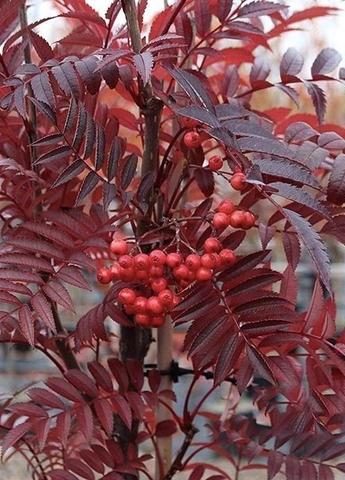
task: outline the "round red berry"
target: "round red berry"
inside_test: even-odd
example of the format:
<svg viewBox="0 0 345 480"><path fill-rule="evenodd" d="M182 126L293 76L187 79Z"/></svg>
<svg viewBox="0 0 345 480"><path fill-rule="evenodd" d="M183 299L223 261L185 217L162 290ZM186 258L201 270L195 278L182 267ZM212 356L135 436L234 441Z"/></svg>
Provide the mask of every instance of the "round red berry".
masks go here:
<svg viewBox="0 0 345 480"><path fill-rule="evenodd" d="M151 261L148 255L143 253L139 253L141 254L137 254L134 258L134 265L136 269L141 270L148 270L151 265Z"/></svg>
<svg viewBox="0 0 345 480"><path fill-rule="evenodd" d="M135 276L135 270L132 268L125 268L119 267L119 271L120 279L126 282L130 282L134 280Z"/></svg>
<svg viewBox="0 0 345 480"><path fill-rule="evenodd" d="M145 283L149 281L149 272L148 272L145 270L135 270L135 277L136 279L141 281L141 282Z"/></svg>
<svg viewBox="0 0 345 480"><path fill-rule="evenodd" d="M160 300L157 296L152 296L147 299L147 310L150 314L155 315L159 315L163 313L164 309L163 305Z"/></svg>
<svg viewBox="0 0 345 480"><path fill-rule="evenodd" d="M218 206L216 210L218 212L224 213L228 215L230 215L235 209L236 208L233 202L229 200L223 200Z"/></svg>
<svg viewBox="0 0 345 480"><path fill-rule="evenodd" d="M202 267L204 267L208 269L212 269L216 267L217 265L217 259L216 254L212 253L207 253L201 256L201 263Z"/></svg>
<svg viewBox="0 0 345 480"><path fill-rule="evenodd" d="M241 172L236 172L232 177L230 181L231 185L232 186L234 190L241 191L245 189L247 185L246 184L246 178L245 174Z"/></svg>
<svg viewBox="0 0 345 480"><path fill-rule="evenodd" d="M189 128L195 128L200 123L196 120L191 118L185 117L181 117L180 119L180 123L182 127Z"/></svg>
<svg viewBox="0 0 345 480"><path fill-rule="evenodd" d="M159 316L155 316L151 317L151 326L157 328L161 327L164 324L165 320L164 316L160 315Z"/></svg>
<svg viewBox="0 0 345 480"><path fill-rule="evenodd" d="M212 254L215 260L216 264L214 268L217 269L221 267L222 266L220 257L218 253L214 253Z"/></svg>
<svg viewBox="0 0 345 480"><path fill-rule="evenodd" d="M135 300L133 306L135 310L136 313L143 313L147 312L147 300L146 298L142 296L138 296Z"/></svg>
<svg viewBox="0 0 345 480"><path fill-rule="evenodd" d="M151 252L149 256L150 256L151 261L154 266L160 266L165 264L166 262L166 255L162 250L156 249Z"/></svg>
<svg viewBox="0 0 345 480"><path fill-rule="evenodd" d="M113 264L110 270L110 272L111 270L112 280L120 280L121 276L121 270L118 264Z"/></svg>
<svg viewBox="0 0 345 480"><path fill-rule="evenodd" d="M200 267L196 272L196 280L199 281L206 281L211 280L211 279L213 275L212 270L209 269L204 267Z"/></svg>
<svg viewBox="0 0 345 480"><path fill-rule="evenodd" d="M111 252L115 255L124 255L128 253L128 244L123 240L113 240L110 245L110 248Z"/></svg>
<svg viewBox="0 0 345 480"><path fill-rule="evenodd" d="M182 263L183 259L181 254L176 252L171 252L173 253L169 253L166 258L166 263L170 268L174 268L178 266Z"/></svg>
<svg viewBox="0 0 345 480"><path fill-rule="evenodd" d="M249 229L253 227L255 223L255 217L251 212L247 211L248 212L244 212L243 216L242 227L245 229Z"/></svg>
<svg viewBox="0 0 345 480"><path fill-rule="evenodd" d="M184 279L184 280L188 279L189 273L190 271L186 265L179 265L173 269L173 274L175 277L175 278L179 280Z"/></svg>
<svg viewBox="0 0 345 480"><path fill-rule="evenodd" d="M171 290L167 289L163 289L165 290L160 291L158 295L158 297L160 301L164 307L169 308L173 306L174 304L174 295Z"/></svg>
<svg viewBox="0 0 345 480"><path fill-rule="evenodd" d="M150 267L149 274L152 277L158 278L163 276L164 272L164 270L162 266L155 266L153 265Z"/></svg>
<svg viewBox="0 0 345 480"><path fill-rule="evenodd" d="M226 214L221 212L217 212L214 216L212 222L214 227L218 230L222 230L226 228L229 224L229 216Z"/></svg>
<svg viewBox="0 0 345 480"><path fill-rule="evenodd" d="M235 263L236 259L236 257L234 253L231 249L223 249L219 254L220 259L222 264L225 265L229 266Z"/></svg>
<svg viewBox="0 0 345 480"><path fill-rule="evenodd" d="M151 287L154 292L158 293L166 289L167 285L167 281L165 278L161 277L162 278L154 278L151 282Z"/></svg>
<svg viewBox="0 0 345 480"><path fill-rule="evenodd" d="M234 228L242 228L243 221L244 217L244 212L240 210L236 210L230 215L229 219L230 225Z"/></svg>
<svg viewBox="0 0 345 480"><path fill-rule="evenodd" d="M119 265L125 269L133 267L134 263L134 259L131 256L127 255L121 255L118 260Z"/></svg>
<svg viewBox="0 0 345 480"><path fill-rule="evenodd" d="M151 317L148 315L142 314L139 314L135 315L135 320L137 324L143 327L149 327L151 323Z"/></svg>
<svg viewBox="0 0 345 480"><path fill-rule="evenodd" d="M200 146L201 142L201 141L199 133L192 131L191 132L187 132L184 136L184 144L185 144L187 148L196 148Z"/></svg>
<svg viewBox="0 0 345 480"><path fill-rule="evenodd" d="M126 314L130 315L134 315L136 312L135 307L134 309L134 305L124 305L124 309L126 313Z"/></svg>
<svg viewBox="0 0 345 480"><path fill-rule="evenodd" d="M189 272L187 280L189 283L193 283L191 282L195 281L195 271L189 270Z"/></svg>
<svg viewBox="0 0 345 480"><path fill-rule="evenodd" d="M97 273L97 278L98 282L102 284L106 284L110 283L113 278L112 271L109 269L105 267L100 268Z"/></svg>
<svg viewBox="0 0 345 480"><path fill-rule="evenodd" d="M185 264L189 270L194 271L198 269L201 265L201 260L199 255L197 254L191 254L187 256L185 260Z"/></svg>
<svg viewBox="0 0 345 480"><path fill-rule="evenodd" d="M214 237L210 237L206 239L203 246L206 253L217 253L222 249L222 245L220 241L216 238Z"/></svg>
<svg viewBox="0 0 345 480"><path fill-rule="evenodd" d="M208 165L211 170L216 171L220 170L223 166L223 161L221 157L217 155L215 155L210 158L208 162Z"/></svg>
<svg viewBox="0 0 345 480"><path fill-rule="evenodd" d="M133 305L137 297L137 296L136 292L132 289L128 288L124 288L120 290L118 294L118 301L123 304L129 305Z"/></svg>

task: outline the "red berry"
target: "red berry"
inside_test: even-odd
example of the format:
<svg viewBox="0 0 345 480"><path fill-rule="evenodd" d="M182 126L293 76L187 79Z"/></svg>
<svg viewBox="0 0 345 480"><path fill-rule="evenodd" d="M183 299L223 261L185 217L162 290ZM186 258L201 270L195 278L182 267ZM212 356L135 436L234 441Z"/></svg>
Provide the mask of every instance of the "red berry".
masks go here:
<svg viewBox="0 0 345 480"><path fill-rule="evenodd" d="M110 245L110 248L111 252L115 255L124 255L128 253L128 244L123 240L113 240Z"/></svg>
<svg viewBox="0 0 345 480"><path fill-rule="evenodd" d="M136 313L136 309L135 311L134 305L124 305L124 309L127 314L130 315L134 315Z"/></svg>
<svg viewBox="0 0 345 480"><path fill-rule="evenodd" d="M245 189L247 185L246 184L246 178L245 174L241 172L236 172L232 177L230 181L231 185L232 186L234 190L241 191Z"/></svg>
<svg viewBox="0 0 345 480"><path fill-rule="evenodd" d="M234 253L231 249L223 249L219 254L220 259L222 264L225 265L229 265L227 266L234 264L236 260L236 257Z"/></svg>
<svg viewBox="0 0 345 480"><path fill-rule="evenodd" d="M146 298L142 296L138 296L135 300L133 306L135 310L136 313L143 313L147 312L147 300Z"/></svg>
<svg viewBox="0 0 345 480"><path fill-rule="evenodd" d="M135 270L135 278L138 280L143 281L141 282L145 283L149 281L149 273L147 271L143 270Z"/></svg>
<svg viewBox="0 0 345 480"><path fill-rule="evenodd" d="M189 270L194 271L198 269L201 265L201 263L200 256L197 254L191 254L187 256L185 260L185 264Z"/></svg>
<svg viewBox="0 0 345 480"><path fill-rule="evenodd" d="M159 315L163 313L164 309L163 305L160 300L157 296L152 296L147 299L147 311L151 314L155 315Z"/></svg>
<svg viewBox="0 0 345 480"><path fill-rule="evenodd" d="M217 253L222 249L222 245L220 241L216 238L214 237L210 237L206 239L203 246L206 253Z"/></svg>
<svg viewBox="0 0 345 480"><path fill-rule="evenodd" d="M211 170L216 171L220 170L223 166L223 161L221 157L217 155L215 155L210 158L208 162L208 165Z"/></svg>
<svg viewBox="0 0 345 480"><path fill-rule="evenodd" d="M125 269L133 267L134 263L134 261L132 257L128 255L121 255L118 260L119 265Z"/></svg>
<svg viewBox="0 0 345 480"><path fill-rule="evenodd" d="M233 228L241 228L244 218L244 212L240 210L235 210L230 216L229 218L230 224Z"/></svg>
<svg viewBox="0 0 345 480"><path fill-rule="evenodd" d="M139 314L135 315L135 320L137 324L143 327L149 327L151 323L151 317L147 315L143 314Z"/></svg>
<svg viewBox="0 0 345 480"><path fill-rule="evenodd" d="M188 279L189 273L190 272L187 266L185 265L179 265L173 269L173 274L175 278L179 280L184 279Z"/></svg>
<svg viewBox="0 0 345 480"><path fill-rule="evenodd" d="M130 282L134 280L135 276L135 271L133 268L129 268L125 269L126 268L119 267L119 271L120 279L126 282Z"/></svg>
<svg viewBox="0 0 345 480"><path fill-rule="evenodd" d="M157 328L161 327L164 324L165 320L164 316L155 316L151 317L151 326Z"/></svg>
<svg viewBox="0 0 345 480"><path fill-rule="evenodd" d="M173 306L174 302L174 295L171 290L167 289L163 289L165 290L160 291L158 295L158 297L164 307L169 308Z"/></svg>
<svg viewBox="0 0 345 480"><path fill-rule="evenodd" d="M217 259L216 254L212 253L207 253L201 256L201 263L202 267L204 267L208 269L212 269L216 267L217 265Z"/></svg>
<svg viewBox="0 0 345 480"><path fill-rule="evenodd" d="M218 212L224 213L228 215L229 215L235 210L235 206L233 202L229 200L223 200L218 206L216 210Z"/></svg>
<svg viewBox="0 0 345 480"><path fill-rule="evenodd" d="M180 123L182 127L189 128L194 128L199 125L199 123L198 121L191 118L185 117L181 117L180 119Z"/></svg>
<svg viewBox="0 0 345 480"><path fill-rule="evenodd" d="M251 212L247 211L248 212L244 212L243 216L242 227L245 229L249 229L253 227L255 223L255 217Z"/></svg>
<svg viewBox="0 0 345 480"><path fill-rule="evenodd" d="M121 270L119 266L119 265L114 263L111 268L110 270L112 275L112 280L120 280L121 276Z"/></svg>
<svg viewBox="0 0 345 480"><path fill-rule="evenodd" d="M154 278L151 282L151 287L154 292L158 293L166 289L167 287L167 281L165 278L161 277L162 278Z"/></svg>
<svg viewBox="0 0 345 480"><path fill-rule="evenodd" d="M160 266L165 264L166 262L166 254L162 251L158 249L151 251L150 256L151 261L154 266Z"/></svg>
<svg viewBox="0 0 345 480"><path fill-rule="evenodd" d="M215 269L217 269L221 267L222 266L220 256L218 253L214 253L212 254L214 258L216 263L215 265Z"/></svg>
<svg viewBox="0 0 345 480"><path fill-rule="evenodd" d="M193 283L191 282L195 281L195 271L189 270L189 274L187 279L189 283Z"/></svg>
<svg viewBox="0 0 345 480"><path fill-rule="evenodd" d="M176 252L172 252L174 253L169 253L166 258L166 263L170 268L174 268L178 266L182 263L183 260L182 255Z"/></svg>
<svg viewBox="0 0 345 480"><path fill-rule="evenodd" d="M196 280L199 281L206 281L211 280L211 279L213 275L212 270L209 269L204 267L200 267L196 272Z"/></svg>
<svg viewBox="0 0 345 480"><path fill-rule="evenodd" d="M130 305L134 304L135 300L136 300L137 296L136 292L132 289L128 288L122 288L118 294L118 301L123 304Z"/></svg>
<svg viewBox="0 0 345 480"><path fill-rule="evenodd" d="M151 266L151 262L149 257L147 254L141 253L134 257L134 264L136 269L141 270L146 270Z"/></svg>
<svg viewBox="0 0 345 480"><path fill-rule="evenodd" d="M218 230L222 230L226 228L229 224L229 216L226 214L221 212L217 212L214 216L212 222L214 227Z"/></svg>
<svg viewBox="0 0 345 480"><path fill-rule="evenodd" d="M201 142L200 136L199 133L192 131L191 132L187 132L184 136L184 144L185 144L187 148L196 148L200 146Z"/></svg>
<svg viewBox="0 0 345 480"><path fill-rule="evenodd" d="M112 271L109 269L105 267L104 267L97 271L97 278L98 282L102 284L106 284L110 283L113 278Z"/></svg>
<svg viewBox="0 0 345 480"><path fill-rule="evenodd" d="M150 267L149 274L152 277L158 278L163 276L164 272L164 270L162 266L154 266L154 265Z"/></svg>

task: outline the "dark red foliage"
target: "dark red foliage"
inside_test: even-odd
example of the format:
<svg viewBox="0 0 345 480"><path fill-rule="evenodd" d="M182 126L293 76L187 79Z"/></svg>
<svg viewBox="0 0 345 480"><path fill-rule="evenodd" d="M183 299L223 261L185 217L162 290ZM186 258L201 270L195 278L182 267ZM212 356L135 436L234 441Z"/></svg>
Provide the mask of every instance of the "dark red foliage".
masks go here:
<svg viewBox="0 0 345 480"><path fill-rule="evenodd" d="M189 471L189 480L218 480L235 478L231 471L266 469L268 480L283 471L287 479L332 479L336 470L344 472L345 334L336 330L334 294L330 278L330 257L324 242L326 236L345 244L345 130L340 126L324 123L326 108L325 82L344 82L344 68L336 73L342 57L332 48L324 48L313 61L308 77L300 76L305 59L292 47L282 57L276 80L264 55L273 39L300 26L301 21L338 13L336 8L318 5L295 12L279 1L179 0L157 14L149 25L144 24L147 1L114 0L103 18L82 0L55 1L59 14L25 25L25 1L0 2L0 210L1 220L0 269L0 342L28 345L41 351L56 365L58 375L47 379L44 385L27 388L28 399L22 402L4 401L0 411L3 456L13 450L23 454L35 480L131 480L143 475L153 479L151 455L141 453L142 442L153 442L160 480L179 478L180 471ZM137 338L151 340L149 328L166 329L170 323L185 330L184 346L191 368L179 368L176 357L170 369L158 370L144 364ZM257 92L271 89L298 104L300 91L309 96L316 114L295 113L291 108L254 109L252 100ZM302 247L309 256L315 272L314 292L305 311L297 311L298 278L296 274ZM98 287L96 279L108 289L99 303L78 319L71 286L87 291ZM203 401L222 384L230 386L228 411L221 415L207 411ZM36 32L38 26L60 17L68 24L68 34L49 43ZM175 381L186 374L192 379L184 395L182 414L175 407L175 395L165 381L168 375ZM162 467L159 444L177 432L184 438L167 467ZM108 320L120 327L120 355L102 356L102 345L114 345L114 335ZM198 458L205 448L230 463L228 470ZM287 260L284 272L273 270L270 240ZM208 393L192 407L190 399L201 379L208 379ZM254 402L252 416L242 415L238 404L249 391ZM74 329L67 333L60 320L61 310L73 319ZM207 420L208 439L195 428L197 416ZM164 419L157 413L159 404L171 413ZM93 357L84 365L80 352ZM123 8L127 23L118 23Z"/></svg>

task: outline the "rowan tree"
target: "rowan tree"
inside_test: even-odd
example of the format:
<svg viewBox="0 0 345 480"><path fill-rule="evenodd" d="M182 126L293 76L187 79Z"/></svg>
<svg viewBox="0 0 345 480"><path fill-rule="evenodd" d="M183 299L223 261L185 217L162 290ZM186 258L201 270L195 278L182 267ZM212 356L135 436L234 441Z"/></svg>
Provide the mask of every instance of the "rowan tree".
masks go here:
<svg viewBox="0 0 345 480"><path fill-rule="evenodd" d="M345 129L325 120L326 100L324 86L344 82L340 53L329 47L319 51L309 72L299 51L290 47L282 56L278 73L271 71L269 52L277 38L300 27L302 21L337 14L337 9L324 4L295 11L296 6L264 0L178 0L147 21L145 11L150 1L114 0L103 18L82 0L54 0L57 13L29 24L24 0L0 3L0 108L0 208L2 237L0 249L0 342L27 345L42 352L57 369L43 384L27 387L24 401L13 398L1 404L2 454L6 457L22 454L35 480L130 480L140 478L167 480L185 475L191 480L233 480L251 470L266 469L268 478L332 480L336 471L344 472L345 335L336 328L336 306L330 278L330 260L325 241L345 242ZM296 274L303 248L315 273L312 295L305 310L296 308L300 284ZM81 317L73 295L73 287L89 292L102 287L102 300ZM64 20L68 33L50 44L38 32L43 23L53 28L58 18ZM179 364L180 354L172 349L174 328L185 330L183 349L189 360L188 369ZM229 389L224 413L211 412L207 399L220 393L222 385ZM188 378L187 390L183 392L183 412L176 408L175 384L181 377ZM280 251L286 265L284 271L275 271L271 256ZM298 110L299 96L308 97L316 113ZM201 456L206 449L229 465L225 468ZM250 394L253 401L252 413L242 414L242 401ZM259 100L264 92L273 92L274 104L268 106ZM105 355L105 346L116 343L119 355ZM146 360L155 347L158 358L153 365ZM208 385L206 393L200 396L199 384ZM177 450L172 449L172 436L177 438ZM61 315L74 327L68 331ZM142 448L152 444L152 455Z"/></svg>

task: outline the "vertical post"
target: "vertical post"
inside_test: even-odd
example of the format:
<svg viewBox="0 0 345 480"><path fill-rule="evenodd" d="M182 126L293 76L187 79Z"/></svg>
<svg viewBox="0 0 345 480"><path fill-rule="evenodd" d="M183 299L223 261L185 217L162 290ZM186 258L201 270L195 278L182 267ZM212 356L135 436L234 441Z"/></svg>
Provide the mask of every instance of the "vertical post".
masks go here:
<svg viewBox="0 0 345 480"><path fill-rule="evenodd" d="M170 317L167 317L164 325L158 329L157 338L157 366L158 370L169 370L173 359L172 354L172 335L173 331L172 324ZM158 460L156 458L155 480L160 480L160 473L164 475L169 471L172 460L172 436L167 437L163 437L158 440L158 448L160 453L162 468L163 466L163 472L159 471L160 467ZM171 415L168 409L164 405L159 405L157 411L157 422L171 419ZM172 390L172 381L170 375L163 375L160 388L163 390ZM166 400L170 405L170 401Z"/></svg>

